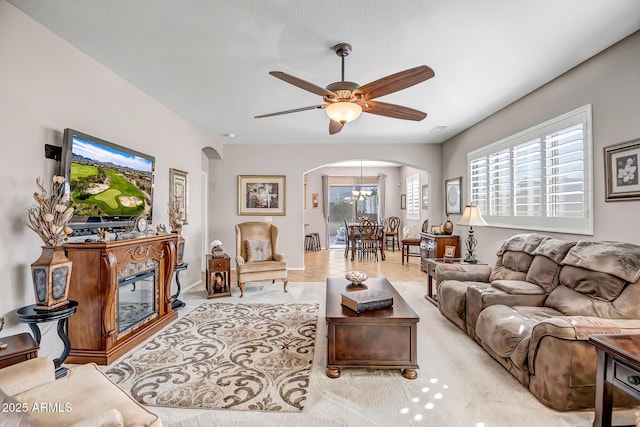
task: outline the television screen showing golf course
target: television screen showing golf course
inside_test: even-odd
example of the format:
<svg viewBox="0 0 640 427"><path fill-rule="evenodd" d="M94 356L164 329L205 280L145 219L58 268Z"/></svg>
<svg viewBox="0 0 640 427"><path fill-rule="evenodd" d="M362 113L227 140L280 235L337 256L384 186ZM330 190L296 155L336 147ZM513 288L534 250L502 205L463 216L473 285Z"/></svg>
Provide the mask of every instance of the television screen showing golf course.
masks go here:
<svg viewBox="0 0 640 427"><path fill-rule="evenodd" d="M152 206L153 159L138 156L119 149L73 137L72 156L69 180L71 205L75 210L74 215L85 217L127 217L145 214L150 217Z"/></svg>

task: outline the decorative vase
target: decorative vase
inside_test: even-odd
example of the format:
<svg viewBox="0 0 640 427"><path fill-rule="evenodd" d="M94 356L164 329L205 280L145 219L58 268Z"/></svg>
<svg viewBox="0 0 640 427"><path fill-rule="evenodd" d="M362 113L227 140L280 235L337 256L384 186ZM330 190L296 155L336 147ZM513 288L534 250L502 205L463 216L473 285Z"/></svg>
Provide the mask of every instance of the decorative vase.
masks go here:
<svg viewBox="0 0 640 427"><path fill-rule="evenodd" d="M176 265L179 266L183 265L184 263L183 259L185 247L185 239L181 236L180 231L176 232L177 236L176 253L177 253L176 258Z"/></svg>
<svg viewBox="0 0 640 427"><path fill-rule="evenodd" d="M72 267L72 261L66 257L65 251L62 246L42 246L42 254L31 266L32 276L36 301L35 310L51 310L64 305L68 302L68 293Z"/></svg>
<svg viewBox="0 0 640 427"><path fill-rule="evenodd" d="M442 231L447 235L451 235L453 232L453 228L454 228L453 224L450 220L449 214L448 216L447 214L446 220L443 224L442 227Z"/></svg>
<svg viewBox="0 0 640 427"><path fill-rule="evenodd" d="M212 257L215 258L224 258L225 252L224 254L224 249L220 246L216 246L212 248Z"/></svg>

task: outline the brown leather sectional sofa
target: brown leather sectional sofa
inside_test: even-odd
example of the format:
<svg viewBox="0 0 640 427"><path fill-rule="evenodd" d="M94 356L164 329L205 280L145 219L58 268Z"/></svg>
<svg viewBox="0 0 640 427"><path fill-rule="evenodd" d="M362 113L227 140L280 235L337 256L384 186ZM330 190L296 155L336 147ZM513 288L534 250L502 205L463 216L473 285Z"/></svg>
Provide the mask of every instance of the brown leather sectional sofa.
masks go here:
<svg viewBox="0 0 640 427"><path fill-rule="evenodd" d="M535 234L519 234L507 240L498 251L496 264L492 266L444 264L436 268L439 311L463 330L509 371L543 403L556 410L593 409L595 400L596 350L587 340L591 333L640 333L640 246L628 243L610 242L566 241ZM632 405L638 402L616 390L614 401L617 407Z"/></svg>

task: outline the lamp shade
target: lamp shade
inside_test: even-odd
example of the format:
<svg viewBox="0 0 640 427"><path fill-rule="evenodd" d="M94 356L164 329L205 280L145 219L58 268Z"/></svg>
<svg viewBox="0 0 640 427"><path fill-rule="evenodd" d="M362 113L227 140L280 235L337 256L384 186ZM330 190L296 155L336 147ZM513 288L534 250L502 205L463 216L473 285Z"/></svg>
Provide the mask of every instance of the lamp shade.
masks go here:
<svg viewBox="0 0 640 427"><path fill-rule="evenodd" d="M348 102L337 102L328 105L325 110L328 116L333 120L342 124L350 122L358 118L362 112L362 107L356 103Z"/></svg>
<svg viewBox="0 0 640 427"><path fill-rule="evenodd" d="M464 210L462 216L457 224L457 225L474 226L481 226L488 225L482 217L477 206L475 205L466 205Z"/></svg>

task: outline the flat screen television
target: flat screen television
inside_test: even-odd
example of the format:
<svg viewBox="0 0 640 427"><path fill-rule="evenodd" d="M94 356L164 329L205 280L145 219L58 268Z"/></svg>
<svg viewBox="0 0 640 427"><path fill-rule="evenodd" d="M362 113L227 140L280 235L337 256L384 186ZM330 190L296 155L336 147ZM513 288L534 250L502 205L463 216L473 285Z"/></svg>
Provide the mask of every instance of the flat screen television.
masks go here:
<svg viewBox="0 0 640 427"><path fill-rule="evenodd" d="M152 217L154 169L155 157L70 129L64 130L61 164L61 174L65 176L69 187L70 206L74 207L74 216L69 225L73 230L99 228L122 228L132 224L134 217L145 214L150 224Z"/></svg>

